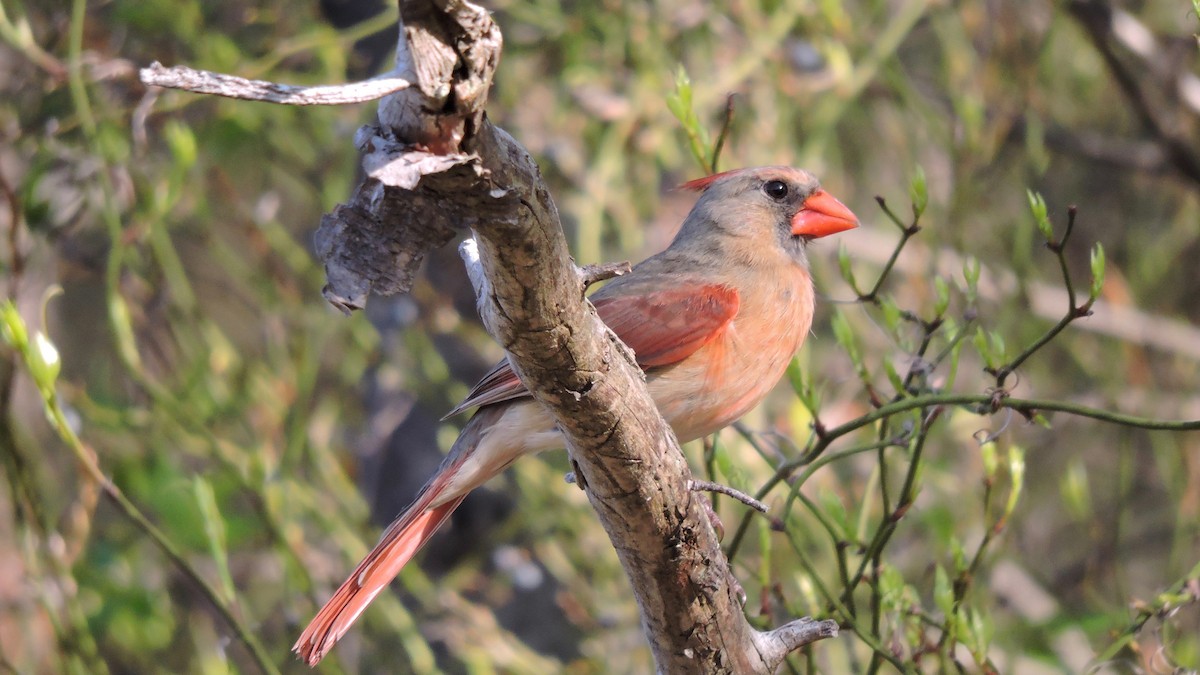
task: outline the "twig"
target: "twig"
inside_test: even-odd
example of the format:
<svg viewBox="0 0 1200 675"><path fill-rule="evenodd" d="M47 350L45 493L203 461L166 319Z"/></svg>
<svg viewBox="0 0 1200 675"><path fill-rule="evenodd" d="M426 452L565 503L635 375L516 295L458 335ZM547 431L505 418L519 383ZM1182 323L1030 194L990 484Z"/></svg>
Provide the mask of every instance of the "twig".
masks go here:
<svg viewBox="0 0 1200 675"><path fill-rule="evenodd" d="M1046 332L1006 364L995 369L984 369L995 377L997 388L1003 388L1008 377L1028 359L1056 337L1072 323L1078 319L1090 316L1096 298L1091 297L1081 305L1077 304L1075 291L1065 254L1066 245L1073 231L1077 214L1077 207L1072 205L1068 209L1068 217L1065 232L1058 241L1047 241L1046 246L1056 255L1066 292L1068 308L1062 318Z"/></svg>
<svg viewBox="0 0 1200 675"><path fill-rule="evenodd" d="M902 251L910 239L920 231L920 215L915 213L910 223L906 224L891 211L882 196L876 196L875 200L885 214L900 230L902 234L901 239L894 248L891 255L882 269L876 282L868 293L858 293L858 301L879 304L878 293L895 265Z"/></svg>
<svg viewBox="0 0 1200 675"><path fill-rule="evenodd" d="M709 170L712 175L718 173L719 159L730 131L734 115L735 109L734 103L735 99L735 93L729 93L726 98L724 117L721 129L715 142L712 152Z"/></svg>
<svg viewBox="0 0 1200 675"><path fill-rule="evenodd" d="M47 412L58 433L71 449L83 469L118 507L120 511L148 535L155 544L187 576L195 581L205 596L228 623L263 672L273 674L279 672L254 633L242 623L217 592L183 556L179 550L108 478L100 468L94 452L80 440L68 423L51 383L44 383L45 389L41 392ZM109 317L118 343L120 356L131 370L140 363L132 335L116 322L114 306L124 302L117 290L121 261L121 243L122 224L109 171L105 165L99 173L103 193L102 208L103 217L113 242L109 257L106 278L110 307ZM68 46L68 82L72 100L86 138L94 145L97 141L98 130L81 67L86 4L85 0L73 0ZM23 355L28 365L29 344L25 344Z"/></svg>
<svg viewBox="0 0 1200 675"><path fill-rule="evenodd" d="M1200 431L1200 420L1160 420L1115 412L1065 401L998 397L991 393L979 394L935 393L915 396L892 402L836 427L826 429L820 437L815 436L811 448L800 457L779 467L774 474L757 493L759 500L799 467L811 464L811 471L833 460L851 454L878 449L896 443L896 438L850 449L828 457L821 456L835 440L861 428L903 412L940 406L973 406L975 412L982 415L991 414L1002 409L1011 409L1030 417L1038 411L1058 412L1140 429L1171 431ZM729 545L729 558L736 554L748 523L743 519Z"/></svg>
<svg viewBox="0 0 1200 675"><path fill-rule="evenodd" d="M20 281L24 271L25 263L25 258L20 246L21 244L20 234L23 222L23 211L19 197L0 166L0 193L8 204L9 220L7 238L7 242L9 249L9 264L7 296L15 302L18 295Z"/></svg>
<svg viewBox="0 0 1200 675"><path fill-rule="evenodd" d="M689 481L689 489L693 491L701 491L714 492L731 497L752 508L764 514L768 513L769 508L766 504L735 488L711 481L693 479Z"/></svg>
<svg viewBox="0 0 1200 675"><path fill-rule="evenodd" d="M1092 308L1094 313L1087 322L1075 322L1074 328L1138 345L1195 361L1200 361L1200 329L1185 321L1140 310L1133 306L1117 305L1098 299ZM964 263L963 255L948 247L928 247L915 240L906 247L907 254L897 260L894 272L912 275L926 275L930 273L931 261L935 261L934 274L950 277L960 273ZM890 237L868 228L856 232L855 236L845 240L849 254L857 261L881 265L885 263L896 241ZM1027 282L1030 314L1053 323L1062 316L1062 308L1066 303L1065 292L1059 283ZM982 265L979 284L979 297L984 300L998 301L1018 291L1021 281L1011 271Z"/></svg>
<svg viewBox="0 0 1200 675"><path fill-rule="evenodd" d="M49 75L54 80L60 82L67 77L67 68L63 62L40 46L32 31L30 24L24 17L19 18L17 23L13 23L12 19L8 16L8 9L4 3L0 3L0 39L2 39Z"/></svg>
<svg viewBox="0 0 1200 675"><path fill-rule="evenodd" d="M780 661L791 652L804 646L823 639L835 637L839 634L837 621L830 620L816 621L808 616L791 622L771 631L756 634L754 639L759 649L768 661Z"/></svg>
<svg viewBox="0 0 1200 675"><path fill-rule="evenodd" d="M202 593L227 623L250 652L256 663L264 673L277 674L277 670L265 649L251 630L234 614L233 610L222 598L220 594L183 555L180 549L146 517L144 513L102 472L95 451L80 439L71 427L58 401L56 393L51 389L42 391L43 402L48 416L59 436L71 450L85 475L96 484L121 513L148 536L151 540L181 572L198 586ZM23 344L14 344L28 365L30 359L28 343Z"/></svg>
<svg viewBox="0 0 1200 675"><path fill-rule="evenodd" d="M938 416L936 407L930 413L923 415L920 428L911 441L911 457L897 504L884 515L885 519L864 553L858 569L850 578L850 584L845 587L843 601L865 576L868 566L878 566L880 562L879 557L896 529L897 524L903 517L911 506L916 496L914 489L923 449L931 426Z"/></svg>
<svg viewBox="0 0 1200 675"><path fill-rule="evenodd" d="M762 499L779 483L787 481L791 484L791 490L782 510L785 514L790 512L792 500L805 498L799 489L815 471L828 464L853 455L874 451L907 441L905 439L892 438L887 440L849 448L811 459L809 452L799 458L780 464L776 471L757 492L757 498ZM731 560L735 557L746 534L753 514L748 513L740 522L727 548L727 555ZM793 473L802 466L806 467L804 472L793 480L789 479ZM828 528L832 535L832 527Z"/></svg>
<svg viewBox="0 0 1200 675"><path fill-rule="evenodd" d="M342 105L369 102L408 88L411 84L408 80L389 73L364 81L334 85L304 86L289 85L260 80L252 80L236 76L189 68L184 66L166 67L154 61L150 66L139 71L141 81L146 85L177 89L195 93L216 95L230 98L299 106L318 105Z"/></svg>
<svg viewBox="0 0 1200 675"><path fill-rule="evenodd" d="M1165 117L1171 111L1164 105L1158 105L1159 101L1152 101L1143 86L1148 81L1141 66L1135 72L1122 61L1112 45L1114 8L1107 3L1096 0L1076 0L1067 4L1067 9L1083 28L1145 128L1165 150L1168 158L1178 172L1194 182L1200 183L1200 152L1188 142L1187 138L1179 129L1179 124Z"/></svg>
<svg viewBox="0 0 1200 675"><path fill-rule="evenodd" d="M627 274L631 271L632 267L629 261L608 263L589 264L577 269L583 291L595 283Z"/></svg>

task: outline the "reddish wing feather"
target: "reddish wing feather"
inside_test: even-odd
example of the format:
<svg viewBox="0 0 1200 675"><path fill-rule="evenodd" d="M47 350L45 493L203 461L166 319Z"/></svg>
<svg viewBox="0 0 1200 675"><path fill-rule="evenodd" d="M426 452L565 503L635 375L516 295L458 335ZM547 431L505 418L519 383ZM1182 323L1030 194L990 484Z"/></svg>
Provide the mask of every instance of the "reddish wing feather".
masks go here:
<svg viewBox="0 0 1200 675"><path fill-rule="evenodd" d="M718 336L738 311L739 301L736 291L724 286L706 285L689 291L667 290L636 296L620 296L598 299L594 303L601 318L636 354L638 364L644 369L672 364L685 358Z"/></svg>
<svg viewBox="0 0 1200 675"><path fill-rule="evenodd" d="M739 300L736 291L720 285L702 285L686 291L673 289L638 295L611 296L595 299L594 304L601 319L635 352L638 364L644 369L672 364L685 358L717 337L738 312ZM506 359L497 364L472 390L466 399L446 416L452 416L473 407L501 402L529 395Z"/></svg>

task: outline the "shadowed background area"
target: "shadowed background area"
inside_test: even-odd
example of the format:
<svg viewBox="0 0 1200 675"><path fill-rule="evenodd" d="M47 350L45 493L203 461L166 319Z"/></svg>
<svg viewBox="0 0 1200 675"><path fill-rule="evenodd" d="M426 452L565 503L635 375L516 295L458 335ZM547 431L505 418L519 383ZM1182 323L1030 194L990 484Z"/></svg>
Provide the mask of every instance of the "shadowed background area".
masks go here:
<svg viewBox="0 0 1200 675"><path fill-rule="evenodd" d="M296 84L334 83L375 75L391 61L396 8L380 2L141 0L14 2L0 11L0 284L31 331L44 331L62 359L54 403L82 447L179 550L173 562L76 467L69 434L47 422L38 388L16 350L0 345L0 672L304 672L287 653L300 627L436 467L465 417L439 420L501 354L479 324L470 285L452 245L431 254L411 295L371 299L366 311L346 318L324 302L310 238L323 213L345 198L357 181L353 131L373 118L373 106L298 109L144 89L135 72L153 60ZM826 428L856 418L894 391L887 367L934 387L981 394L997 383L981 369L1022 352L1067 310L1063 269L1086 297L1096 242L1108 259L1095 316L1072 323L1004 383L1014 397L1065 400L1157 419L1200 419L1200 64L1197 11L1187 0L1136 2L729 2L608 0L598 3L490 2L506 43L487 114L531 150L552 187L578 263L642 258L666 245L695 197L672 187L699 174L732 105L719 168L783 163L807 168L862 218L864 228L810 249L819 297L817 324L791 378L739 428L687 448L698 474L755 494L808 442L816 406ZM870 429L832 445L829 462L764 494L775 519L751 518L732 558L755 619L831 615L831 595L860 622L788 661L791 672L893 671L879 652L924 671L1080 672L1093 660L1120 673L1200 668L1200 434L1145 431L1053 414L1046 427L1002 411L989 418L946 407L915 454L921 470L905 480L915 450L906 438L881 451L844 452L879 441ZM521 463L466 501L451 522L321 667L328 672L572 673L649 672L651 665L623 573L582 492L564 482L564 453ZM852 301L878 277L901 236L874 200L878 194L904 222L923 193L929 204L881 290L882 306ZM932 337L953 356L925 373L921 332L902 312L971 327L962 341ZM1028 189L1043 196L1057 238L1073 203L1079 213L1060 265L1030 213ZM908 488L915 499L881 543L869 584L841 593ZM745 506L716 499L729 533L744 521ZM982 268L975 292L963 279L967 260ZM212 584L208 598L186 569Z"/></svg>

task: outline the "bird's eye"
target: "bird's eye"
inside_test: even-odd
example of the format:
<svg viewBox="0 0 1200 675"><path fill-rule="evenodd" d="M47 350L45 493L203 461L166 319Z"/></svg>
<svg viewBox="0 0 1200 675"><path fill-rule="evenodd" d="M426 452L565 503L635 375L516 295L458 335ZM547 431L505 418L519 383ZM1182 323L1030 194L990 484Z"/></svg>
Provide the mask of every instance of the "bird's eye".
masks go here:
<svg viewBox="0 0 1200 675"><path fill-rule="evenodd" d="M788 186L785 182L777 180L773 180L765 183L762 188L765 194L775 200L783 200L788 194L789 190Z"/></svg>

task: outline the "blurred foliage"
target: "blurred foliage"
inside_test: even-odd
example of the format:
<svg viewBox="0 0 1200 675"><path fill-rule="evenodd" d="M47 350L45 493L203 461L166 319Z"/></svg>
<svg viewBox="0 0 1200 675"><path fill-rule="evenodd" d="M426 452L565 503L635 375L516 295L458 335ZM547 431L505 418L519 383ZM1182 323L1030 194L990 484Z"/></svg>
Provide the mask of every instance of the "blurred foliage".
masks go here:
<svg viewBox="0 0 1200 675"><path fill-rule="evenodd" d="M1193 0L1130 2L761 1L611 0L595 3L497 0L493 5L507 43L488 114L533 151L552 184L578 261L642 257L666 244L690 203L669 187L713 168L781 163L806 167L862 217L867 226L811 251L822 302L816 330L776 397L692 456L711 478L760 495L773 509L768 519L718 499L737 573L749 594L748 615L765 626L800 614L838 618L844 634L792 657L790 672L946 671L993 672L1164 672L1200 669L1200 437L1055 414L979 413L964 402L893 414L851 431L846 425L884 404L953 391L976 397L1050 399L1153 419L1199 418L1200 180L1186 167L1200 152L1200 108L1186 93L1200 71ZM452 265L433 265L411 296L344 320L321 300L322 273L308 252L311 230L355 183L354 128L371 118L370 108L296 109L143 90L135 69L155 60L298 84L342 82L385 60L390 9L363 24L344 19L358 2L0 1L0 182L5 320L0 358L0 457L0 670L15 672L302 672L287 652L298 630L376 535L368 504L403 502L433 466L380 459L399 420L418 416L443 442L460 420L435 421L498 351L476 323ZM457 554L408 568L321 669L330 672L651 672L637 617L620 569L582 494L562 481L562 453L514 467L498 486L515 504ZM1088 22L1109 9L1125 32L1097 40ZM386 389L407 407L371 404Z"/></svg>

